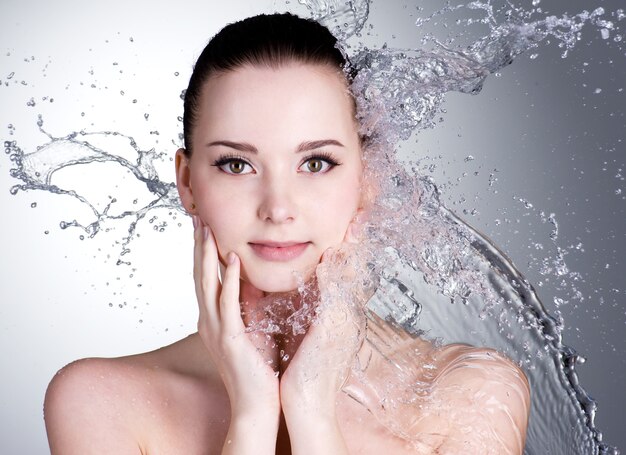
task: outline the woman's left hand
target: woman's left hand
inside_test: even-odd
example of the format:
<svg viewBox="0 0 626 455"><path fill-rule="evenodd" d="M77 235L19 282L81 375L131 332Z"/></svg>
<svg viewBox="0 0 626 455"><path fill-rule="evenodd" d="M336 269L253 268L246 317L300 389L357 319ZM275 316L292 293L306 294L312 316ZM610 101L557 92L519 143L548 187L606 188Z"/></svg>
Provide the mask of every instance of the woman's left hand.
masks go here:
<svg viewBox="0 0 626 455"><path fill-rule="evenodd" d="M322 300L319 304L317 314L280 380L280 388L281 406L286 415L301 412L311 417L315 414L318 418L334 418L337 394L348 378L353 361L363 341L365 322L362 308L356 308L352 302L334 301L330 299L337 296L335 292L321 290Z"/></svg>
<svg viewBox="0 0 626 455"><path fill-rule="evenodd" d="M334 414L335 398L347 378L353 360L360 346L364 335L365 321L362 305L357 302L361 300L361 294L355 293L359 264L354 249L359 242L360 226L357 215L347 228L340 248L326 250L316 271L319 302L312 302L316 307L316 316L283 374L280 383L281 406L286 413L290 407L301 407L309 412L316 410L328 415Z"/></svg>
<svg viewBox="0 0 626 455"><path fill-rule="evenodd" d="M292 442L293 453L341 453L340 448L346 449L338 426L336 411L338 394L349 375L352 364L364 338L365 330L365 319L362 304L351 297L355 279L353 265L343 249L326 251L317 272L320 300L315 318L282 376L280 383L280 399ZM349 229L343 244L349 249L354 240ZM328 274L339 270L339 277L328 280ZM301 450L297 450L300 431L302 444ZM333 449L328 452L324 449Z"/></svg>

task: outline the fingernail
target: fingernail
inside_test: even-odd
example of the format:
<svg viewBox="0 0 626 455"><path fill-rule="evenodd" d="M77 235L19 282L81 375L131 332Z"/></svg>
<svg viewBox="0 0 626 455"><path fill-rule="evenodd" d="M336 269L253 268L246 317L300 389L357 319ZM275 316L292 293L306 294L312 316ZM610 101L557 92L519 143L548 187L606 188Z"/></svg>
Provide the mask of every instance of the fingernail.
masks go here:
<svg viewBox="0 0 626 455"><path fill-rule="evenodd" d="M194 230L196 229L198 224L197 217L194 215L192 215L192 219Z"/></svg>
<svg viewBox="0 0 626 455"><path fill-rule="evenodd" d="M206 226L203 228L203 232L204 240L207 240L209 236L209 230L208 226Z"/></svg>
<svg viewBox="0 0 626 455"><path fill-rule="evenodd" d="M360 226L354 225L352 225L351 228L351 239L353 243L357 243L357 239L359 239L361 231L360 230Z"/></svg>
<svg viewBox="0 0 626 455"><path fill-rule="evenodd" d="M227 261L229 265L230 265L234 264L235 260L235 253L231 251L228 255L227 257Z"/></svg>

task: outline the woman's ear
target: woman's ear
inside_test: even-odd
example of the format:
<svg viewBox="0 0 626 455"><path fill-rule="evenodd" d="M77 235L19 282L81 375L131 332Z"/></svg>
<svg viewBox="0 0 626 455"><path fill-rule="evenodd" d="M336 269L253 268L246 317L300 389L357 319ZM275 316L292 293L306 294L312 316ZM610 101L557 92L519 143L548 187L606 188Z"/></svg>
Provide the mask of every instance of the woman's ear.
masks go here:
<svg viewBox="0 0 626 455"><path fill-rule="evenodd" d="M196 205L194 201L191 184L190 175L190 159L186 154L184 148L180 148L176 151L175 160L176 183L180 199L183 206L188 213L192 214L196 214Z"/></svg>

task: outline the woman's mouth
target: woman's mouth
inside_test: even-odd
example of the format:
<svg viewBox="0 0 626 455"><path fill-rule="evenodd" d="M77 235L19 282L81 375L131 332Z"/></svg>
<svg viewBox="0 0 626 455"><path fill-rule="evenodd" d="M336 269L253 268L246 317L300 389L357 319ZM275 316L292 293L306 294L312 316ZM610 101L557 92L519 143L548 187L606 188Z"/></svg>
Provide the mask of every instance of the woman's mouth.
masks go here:
<svg viewBox="0 0 626 455"><path fill-rule="evenodd" d="M308 246L309 246L310 242L284 242L262 241L250 242L249 244L256 255L265 260L279 262L286 262L294 259L301 255Z"/></svg>

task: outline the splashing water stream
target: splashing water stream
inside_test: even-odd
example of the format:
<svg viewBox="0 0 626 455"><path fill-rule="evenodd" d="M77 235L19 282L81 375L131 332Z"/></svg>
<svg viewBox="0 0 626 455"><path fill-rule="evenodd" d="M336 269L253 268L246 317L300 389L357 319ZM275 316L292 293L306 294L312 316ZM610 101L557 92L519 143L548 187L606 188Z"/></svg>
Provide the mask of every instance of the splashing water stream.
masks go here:
<svg viewBox="0 0 626 455"><path fill-rule="evenodd" d="M575 368L580 359L574 350L561 342L561 315L549 316L532 287L496 246L453 214L440 202L440 193L433 180L401 162L396 155L398 144L422 129L433 127L444 112L442 104L448 91L478 95L486 79L514 61L518 55L537 48L546 39L557 40L565 56L579 41L584 26L599 27L606 35L618 30L602 8L569 16L545 16L535 0L531 9L478 1L446 7L418 19L418 28L447 16L469 11L476 14L457 20L457 25L485 24L490 32L464 46L457 45L463 35L440 40L427 33L419 49L369 48L360 43L368 18L370 4L366 1L338 2L300 0L314 18L327 25L344 42L352 63L360 70L353 88L363 133L368 139L365 176L381 185L363 232L367 246L355 254L363 268L363 286L376 291L368 303L368 343L393 365L384 388L367 378L367 365L355 366L355 375L374 390L375 402L353 390L347 390L394 432L410 438L410 423L403 425L397 417L404 406L422 405L406 399L407 391L423 392L410 373L418 363L415 358L399 356L392 346L402 341L403 331L439 344L462 343L495 348L520 365L530 380L533 401L525 454L619 453L603 442L594 424L595 404L579 384ZM46 131L43 117L37 126L49 139L34 151L20 149L19 139L5 139L4 150L13 163L10 176L20 181L10 192L37 190L73 197L90 210L89 222L83 224L71 217L60 222L60 228L77 228L92 238L112 223L120 222L127 228L117 250L117 265L131 265L127 257L142 220L150 218L156 209L169 209L172 219L183 213L174 184L161 180L154 163L164 159L164 153L143 150L132 137L115 131L95 132L75 132L56 138ZM150 193L139 208L131 207L115 212L116 197L105 203L96 203L80 192L55 185L55 175L65 169L104 162L119 167L119 172L129 172ZM132 150L126 156L97 145L99 140L113 137L127 141ZM560 277L569 275L562 249L546 271ZM281 310L267 319L259 329L272 333L283 330ZM295 331L305 327L309 320L306 311L287 321ZM552 241L558 238L558 226L553 216L543 216L554 227ZM339 288L340 295L351 295L352 289ZM334 280L322 271L320 276L331 284ZM153 226L163 230L167 223Z"/></svg>

